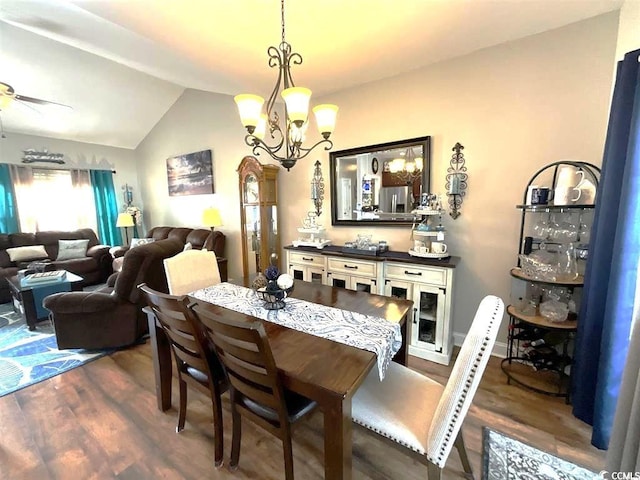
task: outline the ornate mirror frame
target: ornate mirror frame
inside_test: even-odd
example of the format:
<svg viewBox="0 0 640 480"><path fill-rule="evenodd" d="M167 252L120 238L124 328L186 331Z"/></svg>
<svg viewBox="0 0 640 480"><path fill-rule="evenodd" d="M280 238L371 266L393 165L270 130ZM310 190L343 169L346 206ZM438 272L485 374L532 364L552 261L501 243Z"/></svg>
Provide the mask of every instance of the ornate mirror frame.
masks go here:
<svg viewBox="0 0 640 480"><path fill-rule="evenodd" d="M430 193L431 151L431 136L421 137L330 152L331 225L373 226L378 225L388 226L413 224L413 216L410 212L419 204L422 193ZM422 159L422 168L418 172L415 167ZM377 172L373 172L373 165L377 166Z"/></svg>

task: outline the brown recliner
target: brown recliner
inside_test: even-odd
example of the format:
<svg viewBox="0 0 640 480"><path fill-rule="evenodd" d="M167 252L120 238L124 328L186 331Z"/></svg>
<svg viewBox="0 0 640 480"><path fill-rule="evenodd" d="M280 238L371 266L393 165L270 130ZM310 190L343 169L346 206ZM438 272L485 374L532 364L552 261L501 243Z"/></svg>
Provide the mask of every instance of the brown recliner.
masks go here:
<svg viewBox="0 0 640 480"><path fill-rule="evenodd" d="M182 251L184 244L175 239L165 239L133 248L126 252L121 273L111 276L106 288L93 292L67 292L55 294L45 298L43 304L51 313L59 349L77 348L92 349L114 348L131 345L139 341L148 331L146 316L141 309L147 304L137 286L145 283L155 290L166 293L168 289L162 261Z"/></svg>

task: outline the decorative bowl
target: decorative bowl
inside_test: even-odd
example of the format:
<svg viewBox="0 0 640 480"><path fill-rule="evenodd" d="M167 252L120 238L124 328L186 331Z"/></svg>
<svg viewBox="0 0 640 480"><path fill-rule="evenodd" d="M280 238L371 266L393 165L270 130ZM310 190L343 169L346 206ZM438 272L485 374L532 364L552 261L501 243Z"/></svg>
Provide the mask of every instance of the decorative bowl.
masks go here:
<svg viewBox="0 0 640 480"><path fill-rule="evenodd" d="M260 298L264 301L264 308L270 310L274 310L281 309L285 307L284 299L288 297L290 293L295 289L292 285L289 289L284 289L276 288L278 289L267 290L267 287L258 288L256 292Z"/></svg>

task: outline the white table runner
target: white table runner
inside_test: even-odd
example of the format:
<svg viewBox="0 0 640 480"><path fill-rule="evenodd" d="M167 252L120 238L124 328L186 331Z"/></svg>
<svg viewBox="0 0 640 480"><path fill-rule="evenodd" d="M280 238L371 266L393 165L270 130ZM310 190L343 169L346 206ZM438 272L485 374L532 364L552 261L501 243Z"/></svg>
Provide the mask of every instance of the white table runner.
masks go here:
<svg viewBox="0 0 640 480"><path fill-rule="evenodd" d="M399 325L388 321L382 318L344 310L317 304L294 298L285 298L285 308L278 310L267 310L264 306L264 301L251 289L227 283L222 283L189 293L196 298L232 310L313 335L376 353L380 380L383 379L390 361L399 350L402 344L402 337Z"/></svg>

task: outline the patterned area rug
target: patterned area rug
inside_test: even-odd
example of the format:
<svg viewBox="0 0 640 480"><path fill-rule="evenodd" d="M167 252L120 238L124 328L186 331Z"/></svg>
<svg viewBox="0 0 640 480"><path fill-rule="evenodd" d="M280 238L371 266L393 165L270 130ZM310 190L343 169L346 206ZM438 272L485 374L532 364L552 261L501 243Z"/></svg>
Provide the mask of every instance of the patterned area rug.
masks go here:
<svg viewBox="0 0 640 480"><path fill-rule="evenodd" d="M483 427L483 480L589 480L602 479L599 475L586 469L539 450L488 428Z"/></svg>
<svg viewBox="0 0 640 480"><path fill-rule="evenodd" d="M13 312L12 303L0 304L0 397L25 387L52 377L110 353L112 351L58 350L53 327L48 321L39 322L35 331L29 331L26 324L21 315Z"/></svg>

